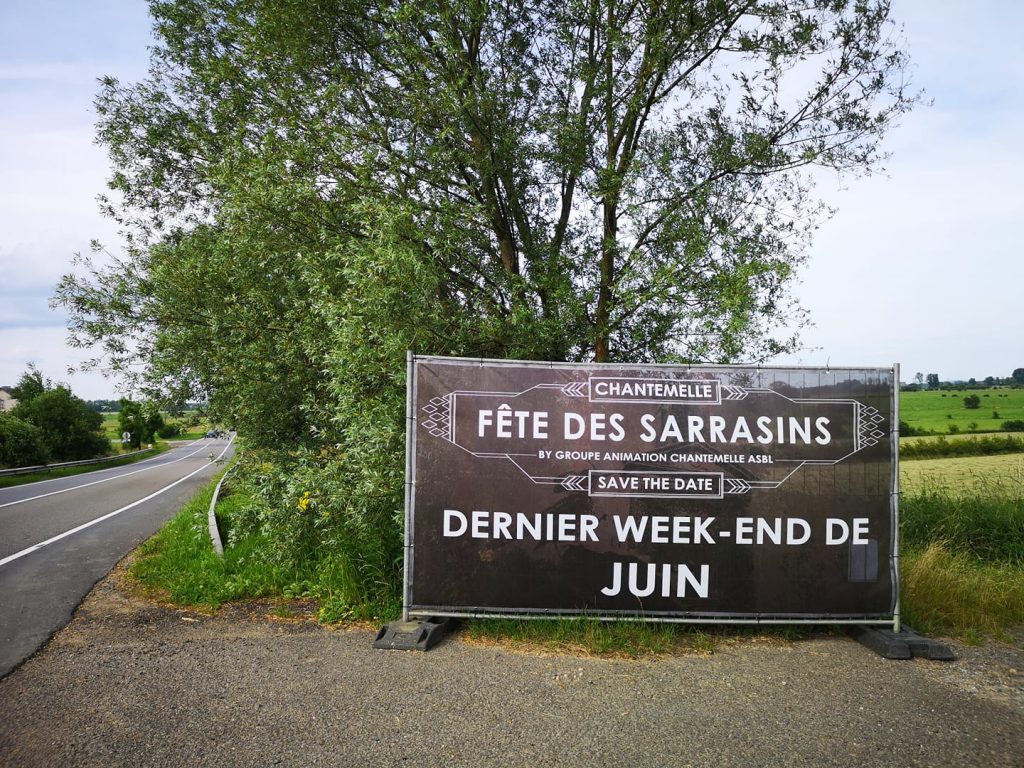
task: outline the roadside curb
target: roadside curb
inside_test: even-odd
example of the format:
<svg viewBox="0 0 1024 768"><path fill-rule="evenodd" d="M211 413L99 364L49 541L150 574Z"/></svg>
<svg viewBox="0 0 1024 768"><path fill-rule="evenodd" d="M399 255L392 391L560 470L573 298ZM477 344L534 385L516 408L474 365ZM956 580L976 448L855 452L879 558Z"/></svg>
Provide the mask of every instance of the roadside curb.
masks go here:
<svg viewBox="0 0 1024 768"><path fill-rule="evenodd" d="M216 486L213 493L208 511L208 526L211 539L215 552L219 557L223 557L224 551L222 540L216 518L215 510L222 486L225 480L238 463L236 462L223 474Z"/></svg>

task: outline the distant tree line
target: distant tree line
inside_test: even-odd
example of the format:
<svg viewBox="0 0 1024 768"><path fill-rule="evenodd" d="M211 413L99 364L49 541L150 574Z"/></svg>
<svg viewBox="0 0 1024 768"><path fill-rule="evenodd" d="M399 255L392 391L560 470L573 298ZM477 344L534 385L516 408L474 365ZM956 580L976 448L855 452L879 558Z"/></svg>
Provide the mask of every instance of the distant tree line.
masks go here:
<svg viewBox="0 0 1024 768"><path fill-rule="evenodd" d="M74 395L67 384L54 384L32 364L9 393L19 402L13 410L0 413L0 467L22 467L95 458L111 453L111 443L104 430L102 412L119 413L119 432L129 435L123 442L126 446L137 448L158 438L171 438L181 433L182 423L166 419L161 407L154 401L135 402L129 399L86 401ZM169 409L172 416L191 415L183 422L187 427L200 423L200 408L195 402Z"/></svg>
<svg viewBox="0 0 1024 768"><path fill-rule="evenodd" d="M941 435L933 441L908 442L900 446L900 460L927 459L972 456L995 455L1017 453L1024 451L1024 439L1008 434L999 436L988 436L962 440L947 440Z"/></svg>
<svg viewBox="0 0 1024 768"><path fill-rule="evenodd" d="M95 399L86 401L87 405L92 409L98 412L105 413L119 413L122 407L123 399L114 400L112 399ZM183 413L202 410L204 406L202 403L192 402L187 402L172 406L166 409L173 415L179 415Z"/></svg>
<svg viewBox="0 0 1024 768"><path fill-rule="evenodd" d="M942 381L937 373L916 373L913 381L906 384L901 384L901 391L944 390L984 389L998 386L1016 388L1024 386L1024 367L1018 367L1007 377L988 376L980 381L973 377L965 381Z"/></svg>
<svg viewBox="0 0 1024 768"><path fill-rule="evenodd" d="M0 465L10 467L31 466L49 463L87 459L103 455L110 451L110 444L103 431L103 418L83 400L74 395L66 384L55 385L34 366L30 366L10 392L19 403L12 411L0 413Z"/></svg>

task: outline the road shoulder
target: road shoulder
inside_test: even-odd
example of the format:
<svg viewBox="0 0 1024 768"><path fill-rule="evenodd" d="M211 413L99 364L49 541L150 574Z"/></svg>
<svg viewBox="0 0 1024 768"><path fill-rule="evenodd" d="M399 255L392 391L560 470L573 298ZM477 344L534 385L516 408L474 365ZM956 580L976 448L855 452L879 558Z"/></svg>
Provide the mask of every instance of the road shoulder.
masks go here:
<svg viewBox="0 0 1024 768"><path fill-rule="evenodd" d="M315 623L313 604L254 601L226 606L213 615L150 600L128 585L123 562L93 589L72 620L48 645L0 683L0 763L27 765L186 764L381 765L431 758L453 765L892 765L1020 765L1024 747L1024 652L1020 644L954 645L961 659L952 663L886 661L841 635L824 635L789 643L749 637L721 642L716 653L634 660L544 655L452 638L428 654L371 650L374 626L331 628Z"/></svg>

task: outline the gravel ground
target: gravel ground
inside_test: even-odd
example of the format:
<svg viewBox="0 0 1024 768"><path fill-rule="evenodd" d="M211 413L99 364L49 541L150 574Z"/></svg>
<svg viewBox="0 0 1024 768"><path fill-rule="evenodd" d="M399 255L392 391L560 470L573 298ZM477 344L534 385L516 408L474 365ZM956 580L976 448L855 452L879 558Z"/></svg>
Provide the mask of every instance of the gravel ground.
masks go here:
<svg viewBox="0 0 1024 768"><path fill-rule="evenodd" d="M147 602L126 589L120 568L95 588L73 619L44 649L0 682L0 765L155 766L331 765L580 766L1024 766L1024 636L976 648L953 644L961 659L953 663L885 661L844 636L824 635L789 643L752 637L722 641L717 652L637 661L537 654L450 638L428 654L372 650L373 628L329 629L304 618L277 620L266 602L226 607L213 617Z"/></svg>

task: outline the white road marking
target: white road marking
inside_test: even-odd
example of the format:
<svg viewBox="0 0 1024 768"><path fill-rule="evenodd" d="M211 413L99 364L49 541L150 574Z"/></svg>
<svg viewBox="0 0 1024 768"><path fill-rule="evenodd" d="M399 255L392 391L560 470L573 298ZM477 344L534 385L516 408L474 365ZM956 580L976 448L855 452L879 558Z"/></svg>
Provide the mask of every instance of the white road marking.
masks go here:
<svg viewBox="0 0 1024 768"><path fill-rule="evenodd" d="M206 449L205 445L195 451L173 460L151 465L125 473L111 476L90 482L22 499L0 504L0 509L7 507L75 490L134 475L142 472L176 463L199 453Z"/></svg>
<svg viewBox="0 0 1024 768"><path fill-rule="evenodd" d="M140 467L167 458L164 452L126 464L114 466L108 466L90 470L84 474L93 475L99 475L103 473L115 472L126 467ZM74 475L49 478L35 481L17 486L9 486L8 488L43 486L48 483L53 483L68 479ZM187 448L203 442L202 438L190 442L180 441L182 445L172 445L167 454L179 448Z"/></svg>
<svg viewBox="0 0 1024 768"><path fill-rule="evenodd" d="M227 451L234 438L233 434L224 449L214 461L204 465L177 480L139 500L76 527L0 560L0 567L52 544L146 502L172 488L211 466L215 466L215 461L219 461Z"/></svg>

